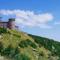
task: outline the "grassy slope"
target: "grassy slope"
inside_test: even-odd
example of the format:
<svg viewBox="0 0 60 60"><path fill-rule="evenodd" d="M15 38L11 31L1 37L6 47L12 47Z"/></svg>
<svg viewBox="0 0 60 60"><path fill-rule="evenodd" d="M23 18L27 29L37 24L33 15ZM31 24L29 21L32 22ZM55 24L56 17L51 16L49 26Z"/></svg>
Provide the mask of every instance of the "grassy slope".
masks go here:
<svg viewBox="0 0 60 60"><path fill-rule="evenodd" d="M28 35L33 38L35 42L41 46L43 46L47 49L52 52L52 55L56 55L60 57L60 42L54 41L53 39L49 39L44 37L37 36L29 34Z"/></svg>
<svg viewBox="0 0 60 60"><path fill-rule="evenodd" d="M30 58L30 60L49 60L49 59L52 59L52 60L57 60L57 56L55 54L54 55L52 55L52 51L49 50L49 48L47 48L42 44L44 42L42 40L46 38L43 38L41 39L41 37L38 37L38 36L29 35L20 31L16 31L16 30L10 30L8 29L4 32L4 30L2 29L3 31L2 32L0 31L0 42L2 42L3 43L4 48L6 48L10 45L15 49L17 47L19 48L20 54L23 54L23 55L25 54L27 56ZM42 41L42 43L38 43L35 40L41 40ZM29 59L16 59L16 60L29 60ZM47 39L46 40L48 41ZM45 42L46 43L46 41ZM0 29L1 30L1 29ZM48 45L48 44L47 44ZM14 59L15 60L15 59Z"/></svg>

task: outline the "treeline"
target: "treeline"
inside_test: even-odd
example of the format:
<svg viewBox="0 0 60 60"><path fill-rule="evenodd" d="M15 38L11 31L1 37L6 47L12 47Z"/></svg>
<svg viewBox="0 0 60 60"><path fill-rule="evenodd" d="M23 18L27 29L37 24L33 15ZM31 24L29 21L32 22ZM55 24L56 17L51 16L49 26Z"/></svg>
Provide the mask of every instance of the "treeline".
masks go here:
<svg viewBox="0 0 60 60"><path fill-rule="evenodd" d="M44 47L52 52L52 56L56 55L60 57L60 42L55 41L51 39L46 38L38 36L36 36L28 34L28 35L32 37L37 44L39 44L39 47L44 46Z"/></svg>

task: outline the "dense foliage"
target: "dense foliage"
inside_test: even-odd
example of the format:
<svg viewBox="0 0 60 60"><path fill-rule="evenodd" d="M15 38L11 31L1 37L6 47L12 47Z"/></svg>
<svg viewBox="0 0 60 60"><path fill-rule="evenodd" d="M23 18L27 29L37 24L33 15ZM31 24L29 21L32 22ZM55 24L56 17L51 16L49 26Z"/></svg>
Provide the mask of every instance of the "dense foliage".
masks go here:
<svg viewBox="0 0 60 60"><path fill-rule="evenodd" d="M38 36L31 35L29 33L29 37L30 36L34 39L35 42L39 44L39 46L44 46L44 47L52 52L52 55L58 55L60 58L60 42L55 41L51 39L46 38Z"/></svg>
<svg viewBox="0 0 60 60"><path fill-rule="evenodd" d="M11 60L9 59L14 60L59 60L60 58L59 59L60 55L60 47L59 49L60 45L60 42L55 41L51 39L41 37L28 34L25 33L20 31L12 30L1 28L0 29L0 55L4 57L9 58L8 60Z"/></svg>

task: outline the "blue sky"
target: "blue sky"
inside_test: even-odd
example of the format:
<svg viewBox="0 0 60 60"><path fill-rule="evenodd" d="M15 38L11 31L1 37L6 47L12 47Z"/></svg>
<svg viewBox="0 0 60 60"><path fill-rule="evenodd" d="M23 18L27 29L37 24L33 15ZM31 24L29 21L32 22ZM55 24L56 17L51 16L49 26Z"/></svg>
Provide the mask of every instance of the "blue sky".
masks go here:
<svg viewBox="0 0 60 60"><path fill-rule="evenodd" d="M60 0L0 0L0 16L3 16L4 21L5 20L9 17L15 17L16 19L17 25L19 26L22 31L32 34L41 36L46 37L57 40L58 41L60 41ZM19 11L20 14L18 14Z"/></svg>

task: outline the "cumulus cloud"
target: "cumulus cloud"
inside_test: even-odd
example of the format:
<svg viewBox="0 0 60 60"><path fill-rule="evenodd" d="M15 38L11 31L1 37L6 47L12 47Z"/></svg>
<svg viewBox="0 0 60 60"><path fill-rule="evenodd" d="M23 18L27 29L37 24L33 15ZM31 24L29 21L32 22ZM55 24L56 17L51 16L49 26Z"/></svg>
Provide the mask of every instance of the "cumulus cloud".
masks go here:
<svg viewBox="0 0 60 60"><path fill-rule="evenodd" d="M0 14L9 16L10 15L15 15L16 17L16 22L15 20L16 24L20 25L21 24L22 26L35 27L46 28L50 28L52 27L47 24L47 23L53 20L53 15L51 13L47 13L37 14L33 11L26 10L28 11L22 10L0 10Z"/></svg>

